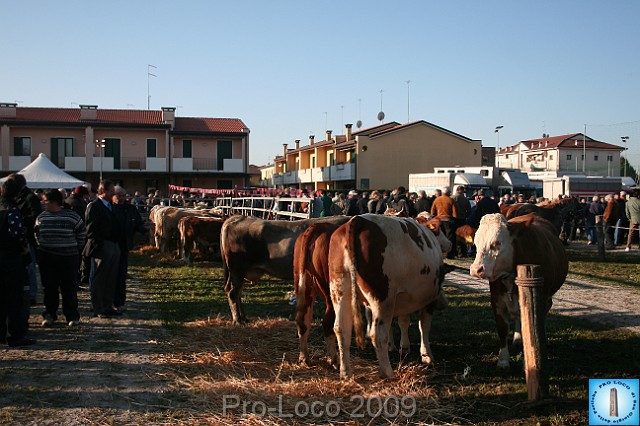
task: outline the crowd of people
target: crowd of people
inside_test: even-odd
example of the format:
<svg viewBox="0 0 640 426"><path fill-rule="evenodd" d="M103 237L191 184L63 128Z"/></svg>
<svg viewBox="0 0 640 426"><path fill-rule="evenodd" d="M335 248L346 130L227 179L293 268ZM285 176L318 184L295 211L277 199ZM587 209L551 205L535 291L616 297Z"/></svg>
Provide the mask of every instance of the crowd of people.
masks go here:
<svg viewBox="0 0 640 426"><path fill-rule="evenodd" d="M624 190L616 194L608 194L603 197L594 195L589 203L586 198L580 199L585 219L584 228L587 240L589 245L597 243L596 216L603 216L604 241L606 249L613 249L617 247L625 246L625 251L630 251L633 243L637 241L640 223L640 190L633 190L628 193Z"/></svg>
<svg viewBox="0 0 640 426"><path fill-rule="evenodd" d="M62 298L62 314L68 327L76 327L80 322L78 303L78 291L89 285L93 315L104 319L119 316L125 311L128 252L133 246L134 232L147 233L145 225L134 197L128 199L125 189L109 180L101 180L96 193L83 186L77 186L68 197L65 189L51 189L37 193L28 188L25 176L15 173L8 176L2 185L0 197L0 290L0 343L13 347L30 345L37 342L28 337L30 309L37 304L37 263L43 292L42 326L52 327L58 319L58 309Z"/></svg>

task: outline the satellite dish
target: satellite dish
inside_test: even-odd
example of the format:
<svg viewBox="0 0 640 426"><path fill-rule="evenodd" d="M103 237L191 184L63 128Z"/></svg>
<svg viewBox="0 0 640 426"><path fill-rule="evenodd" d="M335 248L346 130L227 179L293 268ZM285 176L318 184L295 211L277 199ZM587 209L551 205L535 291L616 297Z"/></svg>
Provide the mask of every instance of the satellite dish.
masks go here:
<svg viewBox="0 0 640 426"><path fill-rule="evenodd" d="M356 127L359 128L363 127L362 126L362 121L360 120L359 119L356 123Z"/></svg>
<svg viewBox="0 0 640 426"><path fill-rule="evenodd" d="M380 111L377 116L377 118L379 121L383 121L385 117L385 115L383 111Z"/></svg>

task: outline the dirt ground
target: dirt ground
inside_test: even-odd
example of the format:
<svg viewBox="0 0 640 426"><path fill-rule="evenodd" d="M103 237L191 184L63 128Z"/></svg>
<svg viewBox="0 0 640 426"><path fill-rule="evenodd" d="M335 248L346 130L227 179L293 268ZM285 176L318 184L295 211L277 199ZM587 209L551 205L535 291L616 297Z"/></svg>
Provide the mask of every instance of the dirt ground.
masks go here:
<svg viewBox="0 0 640 426"><path fill-rule="evenodd" d="M36 306L32 311L30 336L38 341L36 345L25 348L9 348L4 345L0 351L0 423L5 424L174 424L163 413L181 410L171 388L173 381L165 378L159 356L171 346L170 335L162 326L156 315L153 302L133 277L129 284L129 298L125 315L115 319L100 319L91 317L88 291L80 292L82 323L78 328L69 328L60 318L54 327L45 328L40 325L42 306ZM618 328L625 328L640 334L640 318L637 314L640 298L640 291L621 287L612 288L595 282L578 281L571 279L566 282L554 299L554 312L564 315L572 315ZM461 287L471 291L488 291L488 284L455 270L447 276L447 285Z"/></svg>

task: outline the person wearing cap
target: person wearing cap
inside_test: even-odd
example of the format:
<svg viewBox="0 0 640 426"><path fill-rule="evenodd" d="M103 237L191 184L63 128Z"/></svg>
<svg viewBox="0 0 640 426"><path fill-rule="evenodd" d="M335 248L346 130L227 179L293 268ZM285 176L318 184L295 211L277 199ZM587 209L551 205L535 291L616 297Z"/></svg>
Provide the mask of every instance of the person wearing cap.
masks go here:
<svg viewBox="0 0 640 426"><path fill-rule="evenodd" d="M500 208L495 200L490 197L486 197L483 189L477 190L476 199L476 205L472 209L470 216L467 220L467 224L475 229L479 229L480 220L484 215L496 213L500 213Z"/></svg>
<svg viewBox="0 0 640 426"><path fill-rule="evenodd" d="M352 190L348 192L348 197L346 201L345 214L348 216L355 216L361 214L358 203L359 199L359 195L357 191Z"/></svg>
<svg viewBox="0 0 640 426"><path fill-rule="evenodd" d="M455 219L458 215L456 205L451 197L450 198L451 191L449 187L443 187L441 196L437 197L433 203L431 210L431 214L435 217L439 218L441 222L441 227L445 235L450 242L452 247L447 256L450 259L454 258L457 252L456 243L456 236L455 231L456 227L455 223Z"/></svg>

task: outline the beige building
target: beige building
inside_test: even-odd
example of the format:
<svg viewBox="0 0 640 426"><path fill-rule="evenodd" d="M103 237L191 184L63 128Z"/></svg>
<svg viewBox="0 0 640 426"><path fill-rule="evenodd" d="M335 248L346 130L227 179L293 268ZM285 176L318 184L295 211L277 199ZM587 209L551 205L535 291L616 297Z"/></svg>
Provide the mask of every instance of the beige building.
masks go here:
<svg viewBox="0 0 640 426"><path fill-rule="evenodd" d="M332 131L327 131L324 141L315 142L315 136L310 136L308 145L301 146L301 140L295 140L293 150L287 144L283 144L283 154L274 159L273 170L270 166L263 168L263 186L292 187L310 189L389 189L401 185L408 187L410 173L418 173L432 171L435 166L454 166L458 165L481 166L481 141L473 140L425 121L418 121L405 124L392 122L353 132L351 124L347 124L343 135L332 135Z"/></svg>
<svg viewBox="0 0 640 426"><path fill-rule="evenodd" d="M248 152L249 148L249 130L240 119L181 117L175 117L175 108L163 108L159 110L123 110L101 109L93 105L82 105L78 108L43 108L19 107L14 103L0 103L0 173L4 175L21 170L43 152L53 163L66 172L97 187L100 175L122 184L130 193L158 189L165 193L169 184L188 187L223 189L248 186L249 178Z"/></svg>
<svg viewBox="0 0 640 426"><path fill-rule="evenodd" d="M620 154L625 148L611 144L594 140L581 133L553 136L537 139L522 141L518 144L500 149L496 154L496 166L519 169L526 172L583 172L588 175L599 176L620 176Z"/></svg>

